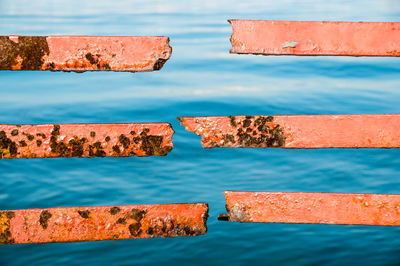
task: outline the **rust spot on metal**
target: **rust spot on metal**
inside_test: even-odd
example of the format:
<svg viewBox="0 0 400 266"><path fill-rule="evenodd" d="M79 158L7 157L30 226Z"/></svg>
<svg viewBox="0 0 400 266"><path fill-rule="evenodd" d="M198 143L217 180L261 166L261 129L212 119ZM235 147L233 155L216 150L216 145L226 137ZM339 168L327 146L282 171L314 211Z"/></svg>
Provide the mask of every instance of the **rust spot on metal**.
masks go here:
<svg viewBox="0 0 400 266"><path fill-rule="evenodd" d="M114 207L110 208L110 212L113 216L114 215L120 212L122 210L118 207Z"/></svg>
<svg viewBox="0 0 400 266"><path fill-rule="evenodd" d="M87 219L89 218L90 212L89 210L81 211L83 210L78 210L78 213L82 218Z"/></svg>
<svg viewBox="0 0 400 266"><path fill-rule="evenodd" d="M203 135L202 143L206 148L223 147L228 147L232 146L237 147L251 147L274 148L282 147L285 143L286 139L285 133L279 124L273 122L273 116L228 116L230 129L228 134L228 130L224 131L223 129L201 123L198 119L200 126L196 131L203 132L202 137ZM207 128L207 130L203 130L203 128Z"/></svg>
<svg viewBox="0 0 400 266"><path fill-rule="evenodd" d="M26 136L29 141L32 141L34 138L34 136L28 133L23 132L22 134Z"/></svg>
<svg viewBox="0 0 400 266"><path fill-rule="evenodd" d="M15 242L12 236L10 229L10 220L15 217L15 213L12 211L0 211L0 244L12 244Z"/></svg>
<svg viewBox="0 0 400 266"><path fill-rule="evenodd" d="M118 145L114 145L112 148L114 152L116 152L118 154L122 153L121 152L121 151Z"/></svg>
<svg viewBox="0 0 400 266"><path fill-rule="evenodd" d="M0 36L0 70L41 70L44 61L43 57L49 54L49 48L47 43L46 36L18 36L18 42L13 41L7 36Z"/></svg>
<svg viewBox="0 0 400 266"><path fill-rule="evenodd" d="M17 146L15 142L8 138L5 132L6 131L0 131L0 159L5 158L15 158L15 157L17 154Z"/></svg>
<svg viewBox="0 0 400 266"><path fill-rule="evenodd" d="M47 138L45 137L47 136L43 133L37 133L36 136L41 137L43 139Z"/></svg>
<svg viewBox="0 0 400 266"><path fill-rule="evenodd" d="M138 222L134 223L129 225L129 230L131 235L137 237L141 234L142 230L139 228L141 228L141 224Z"/></svg>
<svg viewBox="0 0 400 266"><path fill-rule="evenodd" d="M26 147L27 146L26 142L22 140L22 141L19 142L19 145L22 147Z"/></svg>
<svg viewBox="0 0 400 266"><path fill-rule="evenodd" d="M37 147L40 147L42 145L42 141L40 140L36 140Z"/></svg>
<svg viewBox="0 0 400 266"><path fill-rule="evenodd" d="M39 222L43 229L47 229L48 225L48 221L52 216L52 214L46 210L43 210L40 215Z"/></svg>
<svg viewBox="0 0 400 266"><path fill-rule="evenodd" d="M17 129L15 129L11 131L11 135L13 136L17 136L19 133Z"/></svg>
<svg viewBox="0 0 400 266"><path fill-rule="evenodd" d="M123 149L127 149L129 147L130 143L129 137L128 139L124 134L122 134L119 136L119 140L122 145L125 148Z"/></svg>

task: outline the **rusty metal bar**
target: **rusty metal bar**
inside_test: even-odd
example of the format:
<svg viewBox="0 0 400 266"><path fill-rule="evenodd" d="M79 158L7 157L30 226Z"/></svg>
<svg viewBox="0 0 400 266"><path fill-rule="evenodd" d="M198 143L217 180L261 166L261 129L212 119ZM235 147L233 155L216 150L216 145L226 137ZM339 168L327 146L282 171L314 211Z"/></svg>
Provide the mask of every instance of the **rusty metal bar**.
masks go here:
<svg viewBox="0 0 400 266"><path fill-rule="evenodd" d="M299 223L322 224L363 225L400 226L400 195L380 194L360 194L326 193L286 192L251 192L225 191L226 207L228 214L222 214L217 218L220 220L240 222L275 223Z"/></svg>
<svg viewBox="0 0 400 266"><path fill-rule="evenodd" d="M232 50L231 48L230 53L247 54L276 55L310 55L365 56L389 56L400 57L400 22L344 22L322 21L274 21L252 20L234 20L227 20L232 24L233 32L231 38Z"/></svg>
<svg viewBox="0 0 400 266"><path fill-rule="evenodd" d="M244 116L186 117L177 118L186 129L202 136L201 142L204 148L225 147L247 147L270 148L400 148L400 114L379 114L377 115L306 115Z"/></svg>
<svg viewBox="0 0 400 266"><path fill-rule="evenodd" d="M102 157L111 156L115 157L138 156L153 156L151 155L163 156L170 152L173 148L172 137L174 131L169 123L130 123L128 124L61 124L25 125L0 125L0 159L25 158L73 157Z"/></svg>
<svg viewBox="0 0 400 266"><path fill-rule="evenodd" d="M46 243L51 242L74 242L85 241L116 240L134 238L194 236L202 235L207 232L208 204L204 203L186 203L180 204L135 205L96 207L78 207L0 211L0 244Z"/></svg>
<svg viewBox="0 0 400 266"><path fill-rule="evenodd" d="M0 36L0 70L36 70L69 71L81 72L88 71L122 71L137 72L159 70L170 57L172 50L170 46L168 37L149 37L127 36Z"/></svg>

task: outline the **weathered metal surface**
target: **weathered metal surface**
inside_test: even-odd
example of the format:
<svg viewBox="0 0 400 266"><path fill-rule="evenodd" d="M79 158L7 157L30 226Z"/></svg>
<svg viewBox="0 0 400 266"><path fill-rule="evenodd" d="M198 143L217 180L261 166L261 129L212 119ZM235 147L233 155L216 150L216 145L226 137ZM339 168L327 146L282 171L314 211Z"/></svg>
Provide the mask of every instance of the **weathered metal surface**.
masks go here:
<svg viewBox="0 0 400 266"><path fill-rule="evenodd" d="M233 33L231 37L231 42L232 46L231 53L248 54L277 55L325 55L356 56L400 56L400 22L343 22L321 21L273 21L251 20L229 20L233 28Z"/></svg>
<svg viewBox="0 0 400 266"><path fill-rule="evenodd" d="M359 194L325 193L287 192L247 192L225 191L226 207L228 214L221 214L218 219L227 221L244 222L273 223L301 223L322 224L363 225L400 226L400 195L386 194Z"/></svg>
<svg viewBox="0 0 400 266"><path fill-rule="evenodd" d="M194 236L202 235L207 232L208 205L204 203L188 203L186 204L133 205L100 207L78 207L0 211L0 244L13 244L59 242L97 241L102 240L116 240L134 238Z"/></svg>
<svg viewBox="0 0 400 266"><path fill-rule="evenodd" d="M201 142L204 148L225 147L248 147L271 148L400 148L400 114L381 114L379 115L287 115L265 116L233 116L199 117L182 117L178 118L186 129L202 136Z"/></svg>
<svg viewBox="0 0 400 266"><path fill-rule="evenodd" d="M122 71L137 72L158 70L162 68L163 64L170 58L172 50L170 46L168 37L149 37L127 36L0 36L0 70L36 70L69 71L81 72L88 71Z"/></svg>
<svg viewBox="0 0 400 266"><path fill-rule="evenodd" d="M174 132L169 123L133 123L129 124L68 124L20 125L0 125L0 159L24 158L63 157L102 157L111 156L115 157L136 156L151 156L153 155L164 156L173 149L172 136Z"/></svg>

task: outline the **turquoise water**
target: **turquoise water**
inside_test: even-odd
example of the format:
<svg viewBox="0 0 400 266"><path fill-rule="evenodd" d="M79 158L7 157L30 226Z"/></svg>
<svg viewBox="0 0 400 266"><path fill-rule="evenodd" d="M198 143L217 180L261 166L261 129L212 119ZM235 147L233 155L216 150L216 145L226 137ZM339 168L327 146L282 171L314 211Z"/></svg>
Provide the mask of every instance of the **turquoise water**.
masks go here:
<svg viewBox="0 0 400 266"><path fill-rule="evenodd" d="M270 57L229 54L231 26L225 21L230 18L297 20L400 21L400 2L396 0L374 1L295 1L291 0L271 1L146 1L34 1L0 0L0 35L18 34L25 35L165 35L171 38L172 56L161 71L145 73L104 73L0 72L0 123L35 124L46 123L145 122L170 121L176 132L173 138L175 148L167 157L131 158L93 158L10 160L0 160L0 209L44 208L62 206L82 206L187 202L209 202L210 210L207 235L192 238L152 239L32 245L0 246L0 265L64 265L200 264L223 265L279 264L288 265L354 265L400 265L400 229L395 227L277 224L242 224L217 221L217 215L224 211L223 190L388 193L400 193L400 149L334 149L312 150L250 149L201 149L200 137L184 130L174 118L178 116L210 115L305 114L348 114L399 113L400 87L400 66L398 58L304 57Z"/></svg>

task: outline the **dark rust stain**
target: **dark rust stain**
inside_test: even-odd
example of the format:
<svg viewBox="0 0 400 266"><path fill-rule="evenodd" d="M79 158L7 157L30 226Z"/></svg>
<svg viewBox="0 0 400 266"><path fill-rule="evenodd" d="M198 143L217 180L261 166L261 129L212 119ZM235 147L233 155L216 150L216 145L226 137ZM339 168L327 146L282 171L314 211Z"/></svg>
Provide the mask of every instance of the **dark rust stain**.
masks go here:
<svg viewBox="0 0 400 266"><path fill-rule="evenodd" d="M141 225L138 221L137 223L133 223L129 225L129 230L131 235L135 237L137 237L142 233L141 226Z"/></svg>
<svg viewBox="0 0 400 266"><path fill-rule="evenodd" d="M93 131L92 132L91 130L90 135L93 139L96 135L97 134Z"/></svg>
<svg viewBox="0 0 400 266"><path fill-rule="evenodd" d="M142 210L133 208L131 211L124 215L124 217L119 218L116 222L117 224L121 224L125 225L126 224L128 219L133 219L138 223L140 224L141 220L143 219L147 212L146 210Z"/></svg>
<svg viewBox="0 0 400 266"><path fill-rule="evenodd" d="M119 141L122 145L125 148L123 149L127 149L129 147L130 143L130 141L128 137L127 137L123 134L122 133L119 137Z"/></svg>
<svg viewBox="0 0 400 266"><path fill-rule="evenodd" d="M140 148L148 155L159 155L163 156L167 154L167 153L171 151L171 147L166 147L162 148L162 146L163 136L149 135L146 134L150 131L148 130L150 129L146 128L140 133L141 146ZM137 140L137 137L136 137L132 139L136 144Z"/></svg>
<svg viewBox="0 0 400 266"><path fill-rule="evenodd" d="M12 244L15 242L12 236L10 229L10 220L15 217L15 213L12 211L0 211L0 244Z"/></svg>
<svg viewBox="0 0 400 266"><path fill-rule="evenodd" d="M11 70L18 64L19 60L21 65L20 68L22 70L42 70L42 66L44 62L43 56L49 54L49 48L47 43L46 36L18 36L18 43L14 42L7 36L0 36L0 70Z"/></svg>
<svg viewBox="0 0 400 266"><path fill-rule="evenodd" d="M131 211L131 218L135 219L138 222L140 222L144 217L147 212L146 210L142 210L133 208Z"/></svg>
<svg viewBox="0 0 400 266"><path fill-rule="evenodd" d="M77 157L83 157L85 149L84 144L88 142L88 139L84 137L82 138L75 136L65 144L63 141L57 141L60 134L60 126L55 124L51 133L50 144L51 152L57 154L62 157L70 157L68 156ZM101 142L96 142L92 145L88 145L89 151L89 156L105 157L106 153L101 145ZM90 135L93 135L91 131Z"/></svg>
<svg viewBox="0 0 400 266"><path fill-rule="evenodd" d="M101 143L102 142L95 142L93 145L93 146L96 150L96 152L94 154L95 156L100 157L105 157L106 155L105 151L104 151L102 146Z"/></svg>
<svg viewBox="0 0 400 266"><path fill-rule="evenodd" d="M29 141L31 141L35 138L34 137L32 134L23 132L22 134L26 136Z"/></svg>
<svg viewBox="0 0 400 266"><path fill-rule="evenodd" d="M8 138L6 133L4 132L6 131L0 131L0 159L3 158L15 158L17 154L17 146L15 142Z"/></svg>
<svg viewBox="0 0 400 266"><path fill-rule="evenodd" d="M243 120L242 127L238 126L236 128L236 142L238 144L242 147L281 147L285 144L286 138L282 129L279 124L273 124L274 116L246 116L246 120ZM230 143L234 144L235 141L232 141L232 137L227 135L223 135L224 139L223 145ZM220 146L217 142L214 146ZM241 123L237 123L238 125Z"/></svg>
<svg viewBox="0 0 400 266"><path fill-rule="evenodd" d="M134 131L130 131L131 136L132 135L135 135L137 133Z"/></svg>
<svg viewBox="0 0 400 266"><path fill-rule="evenodd" d="M230 120L230 123L232 127L236 127L237 126L236 121L234 116L229 116Z"/></svg>
<svg viewBox="0 0 400 266"><path fill-rule="evenodd" d="M19 145L22 147L26 147L27 146L26 142L22 140L22 141L19 142Z"/></svg>
<svg viewBox="0 0 400 266"><path fill-rule="evenodd" d="M98 70L111 70L111 68L109 64L107 63L101 62L100 57L102 56L99 54L94 55L89 52L89 53L86 54L85 57L89 62L90 64L95 65Z"/></svg>
<svg viewBox="0 0 400 266"><path fill-rule="evenodd" d="M44 139L46 138L46 135L43 133L37 133L36 136L41 137Z"/></svg>
<svg viewBox="0 0 400 266"><path fill-rule="evenodd" d="M98 63L98 59L94 57L91 53L87 53L85 56L88 61L93 65L93 64L97 64Z"/></svg>
<svg viewBox="0 0 400 266"><path fill-rule="evenodd" d="M60 156L64 157L68 156L71 152L71 151L65 143L61 141L59 142L57 142L58 137L60 134L60 125L53 125L53 129L51 133L50 144L51 151L52 153L56 153Z"/></svg>
<svg viewBox="0 0 400 266"><path fill-rule="evenodd" d="M106 142L109 142L111 139L108 135L105 139Z"/></svg>
<svg viewBox="0 0 400 266"><path fill-rule="evenodd" d="M39 222L43 229L47 229L48 225L48 221L52 216L52 214L46 210L43 210L40 215Z"/></svg>
<svg viewBox="0 0 400 266"><path fill-rule="evenodd" d="M76 136L75 135L73 139L68 142L70 143L68 143L70 147L72 152L71 155L75 157L79 157L83 156L84 150L84 146L83 146L87 141L87 139L85 138L79 138Z"/></svg>
<svg viewBox="0 0 400 266"><path fill-rule="evenodd" d="M126 223L126 217L125 216L121 218L119 218L116 222L117 224L121 224L125 225Z"/></svg>
<svg viewBox="0 0 400 266"><path fill-rule="evenodd" d="M118 153L118 155L121 151L118 145L114 145L112 148L114 152Z"/></svg>
<svg viewBox="0 0 400 266"><path fill-rule="evenodd" d="M15 129L11 131L11 136L17 136L19 133L17 129Z"/></svg>
<svg viewBox="0 0 400 266"><path fill-rule="evenodd" d="M40 140L36 140L37 147L40 147L42 145L42 141Z"/></svg>
<svg viewBox="0 0 400 266"><path fill-rule="evenodd" d="M111 208L110 209L110 214L114 215L120 212L122 210L118 207L113 207Z"/></svg>
<svg viewBox="0 0 400 266"><path fill-rule="evenodd" d="M90 211L88 210L83 211L79 210L77 211L80 216L85 219L88 219L90 214Z"/></svg>
<svg viewBox="0 0 400 266"><path fill-rule="evenodd" d="M179 223L177 223L172 219L164 219L158 218L160 219L152 220L149 226L146 231L147 234L153 237L166 236L195 236L203 234L204 232L198 228L192 227L189 225L183 225Z"/></svg>

